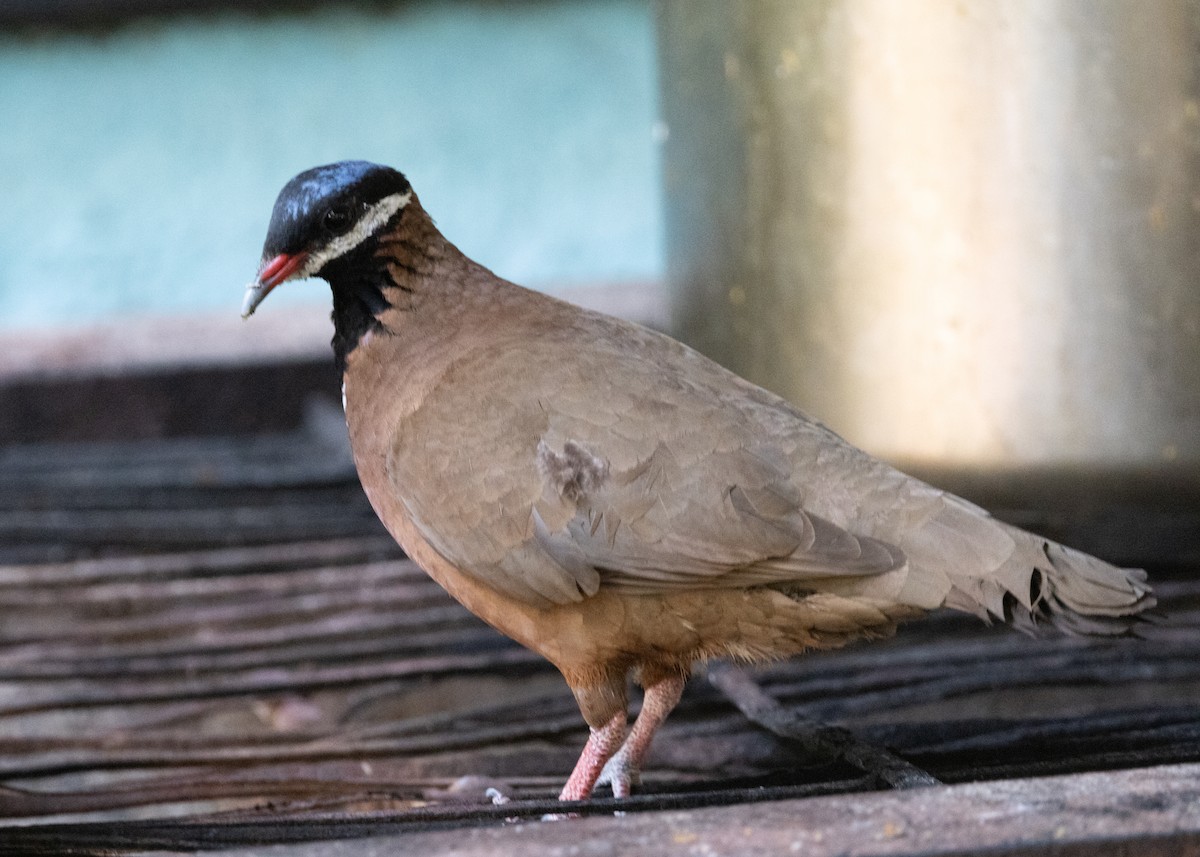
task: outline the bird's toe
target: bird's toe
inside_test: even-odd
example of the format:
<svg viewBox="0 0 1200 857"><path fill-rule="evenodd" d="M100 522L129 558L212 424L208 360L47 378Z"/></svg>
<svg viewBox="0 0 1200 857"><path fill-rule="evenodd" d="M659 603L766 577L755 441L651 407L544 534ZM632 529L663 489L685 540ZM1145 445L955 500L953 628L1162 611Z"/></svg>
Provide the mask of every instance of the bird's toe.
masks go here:
<svg viewBox="0 0 1200 857"><path fill-rule="evenodd" d="M640 768L634 763L626 752L620 751L607 761L597 781L597 785L606 783L611 786L614 797L621 798L627 797L631 794L632 788L641 785L641 775Z"/></svg>

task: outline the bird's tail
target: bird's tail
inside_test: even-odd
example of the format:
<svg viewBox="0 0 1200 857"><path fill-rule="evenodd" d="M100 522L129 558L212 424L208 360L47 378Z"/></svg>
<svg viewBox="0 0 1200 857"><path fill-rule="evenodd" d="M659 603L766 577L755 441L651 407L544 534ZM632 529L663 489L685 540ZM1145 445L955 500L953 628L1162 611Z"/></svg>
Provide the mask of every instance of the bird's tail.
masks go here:
<svg viewBox="0 0 1200 857"><path fill-rule="evenodd" d="M900 545L910 559L909 584L928 601L941 595L940 605L976 614L988 621L1000 621L1030 633L1049 627L1074 635L1105 636L1128 634L1142 620L1138 617L1156 603L1143 570L1119 568L1094 557L994 519L987 512L952 495L944 495L940 509L907 534Z"/></svg>

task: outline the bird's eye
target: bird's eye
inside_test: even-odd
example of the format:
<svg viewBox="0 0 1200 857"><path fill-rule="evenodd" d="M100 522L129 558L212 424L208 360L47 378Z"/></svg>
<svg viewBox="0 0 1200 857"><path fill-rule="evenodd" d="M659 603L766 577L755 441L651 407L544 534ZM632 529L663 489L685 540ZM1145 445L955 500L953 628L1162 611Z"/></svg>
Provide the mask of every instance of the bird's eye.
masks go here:
<svg viewBox="0 0 1200 857"><path fill-rule="evenodd" d="M349 210L345 207L338 206L327 210L324 215L323 220L323 225L326 231L333 235L338 236L342 235L348 232L352 225L352 218Z"/></svg>

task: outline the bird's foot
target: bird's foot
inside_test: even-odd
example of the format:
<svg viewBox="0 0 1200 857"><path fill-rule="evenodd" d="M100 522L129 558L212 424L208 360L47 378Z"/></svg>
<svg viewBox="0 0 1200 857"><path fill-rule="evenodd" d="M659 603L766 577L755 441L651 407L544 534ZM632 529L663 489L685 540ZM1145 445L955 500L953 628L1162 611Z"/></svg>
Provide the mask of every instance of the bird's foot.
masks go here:
<svg viewBox="0 0 1200 857"><path fill-rule="evenodd" d="M640 771L655 733L678 702L682 693L685 682L684 676L671 675L648 686L638 718L621 747L606 763L598 779L598 783L610 783L615 798L624 798L630 796L632 788L641 784Z"/></svg>
<svg viewBox="0 0 1200 857"><path fill-rule="evenodd" d="M640 784L640 769L655 732L680 699L686 677L672 674L647 686L641 711L632 729L627 731L625 711L621 711L600 729L593 729L584 750L560 796L560 800L580 800L588 798L598 782L609 782L616 798L629 797L633 786Z"/></svg>
<svg viewBox="0 0 1200 857"><path fill-rule="evenodd" d="M607 784L611 786L614 798L624 798L630 795L633 787L639 786L641 782L640 769L637 763L632 760L628 741L605 765L597 781L597 785Z"/></svg>
<svg viewBox="0 0 1200 857"><path fill-rule="evenodd" d="M618 751L625 739L627 733L625 712L622 710L600 729L592 729L587 743L571 775L559 796L562 801L584 800L590 796L597 780L609 759Z"/></svg>

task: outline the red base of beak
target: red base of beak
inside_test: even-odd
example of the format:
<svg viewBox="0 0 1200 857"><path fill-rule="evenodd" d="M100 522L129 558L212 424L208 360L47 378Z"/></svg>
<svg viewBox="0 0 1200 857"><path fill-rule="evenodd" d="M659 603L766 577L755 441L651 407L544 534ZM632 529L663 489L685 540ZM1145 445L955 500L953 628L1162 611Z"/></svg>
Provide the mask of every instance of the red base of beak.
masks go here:
<svg viewBox="0 0 1200 857"><path fill-rule="evenodd" d="M302 266L307 258L307 253L302 252L293 255L281 254L268 261L258 274L258 282L268 290L283 282L296 273Z"/></svg>

